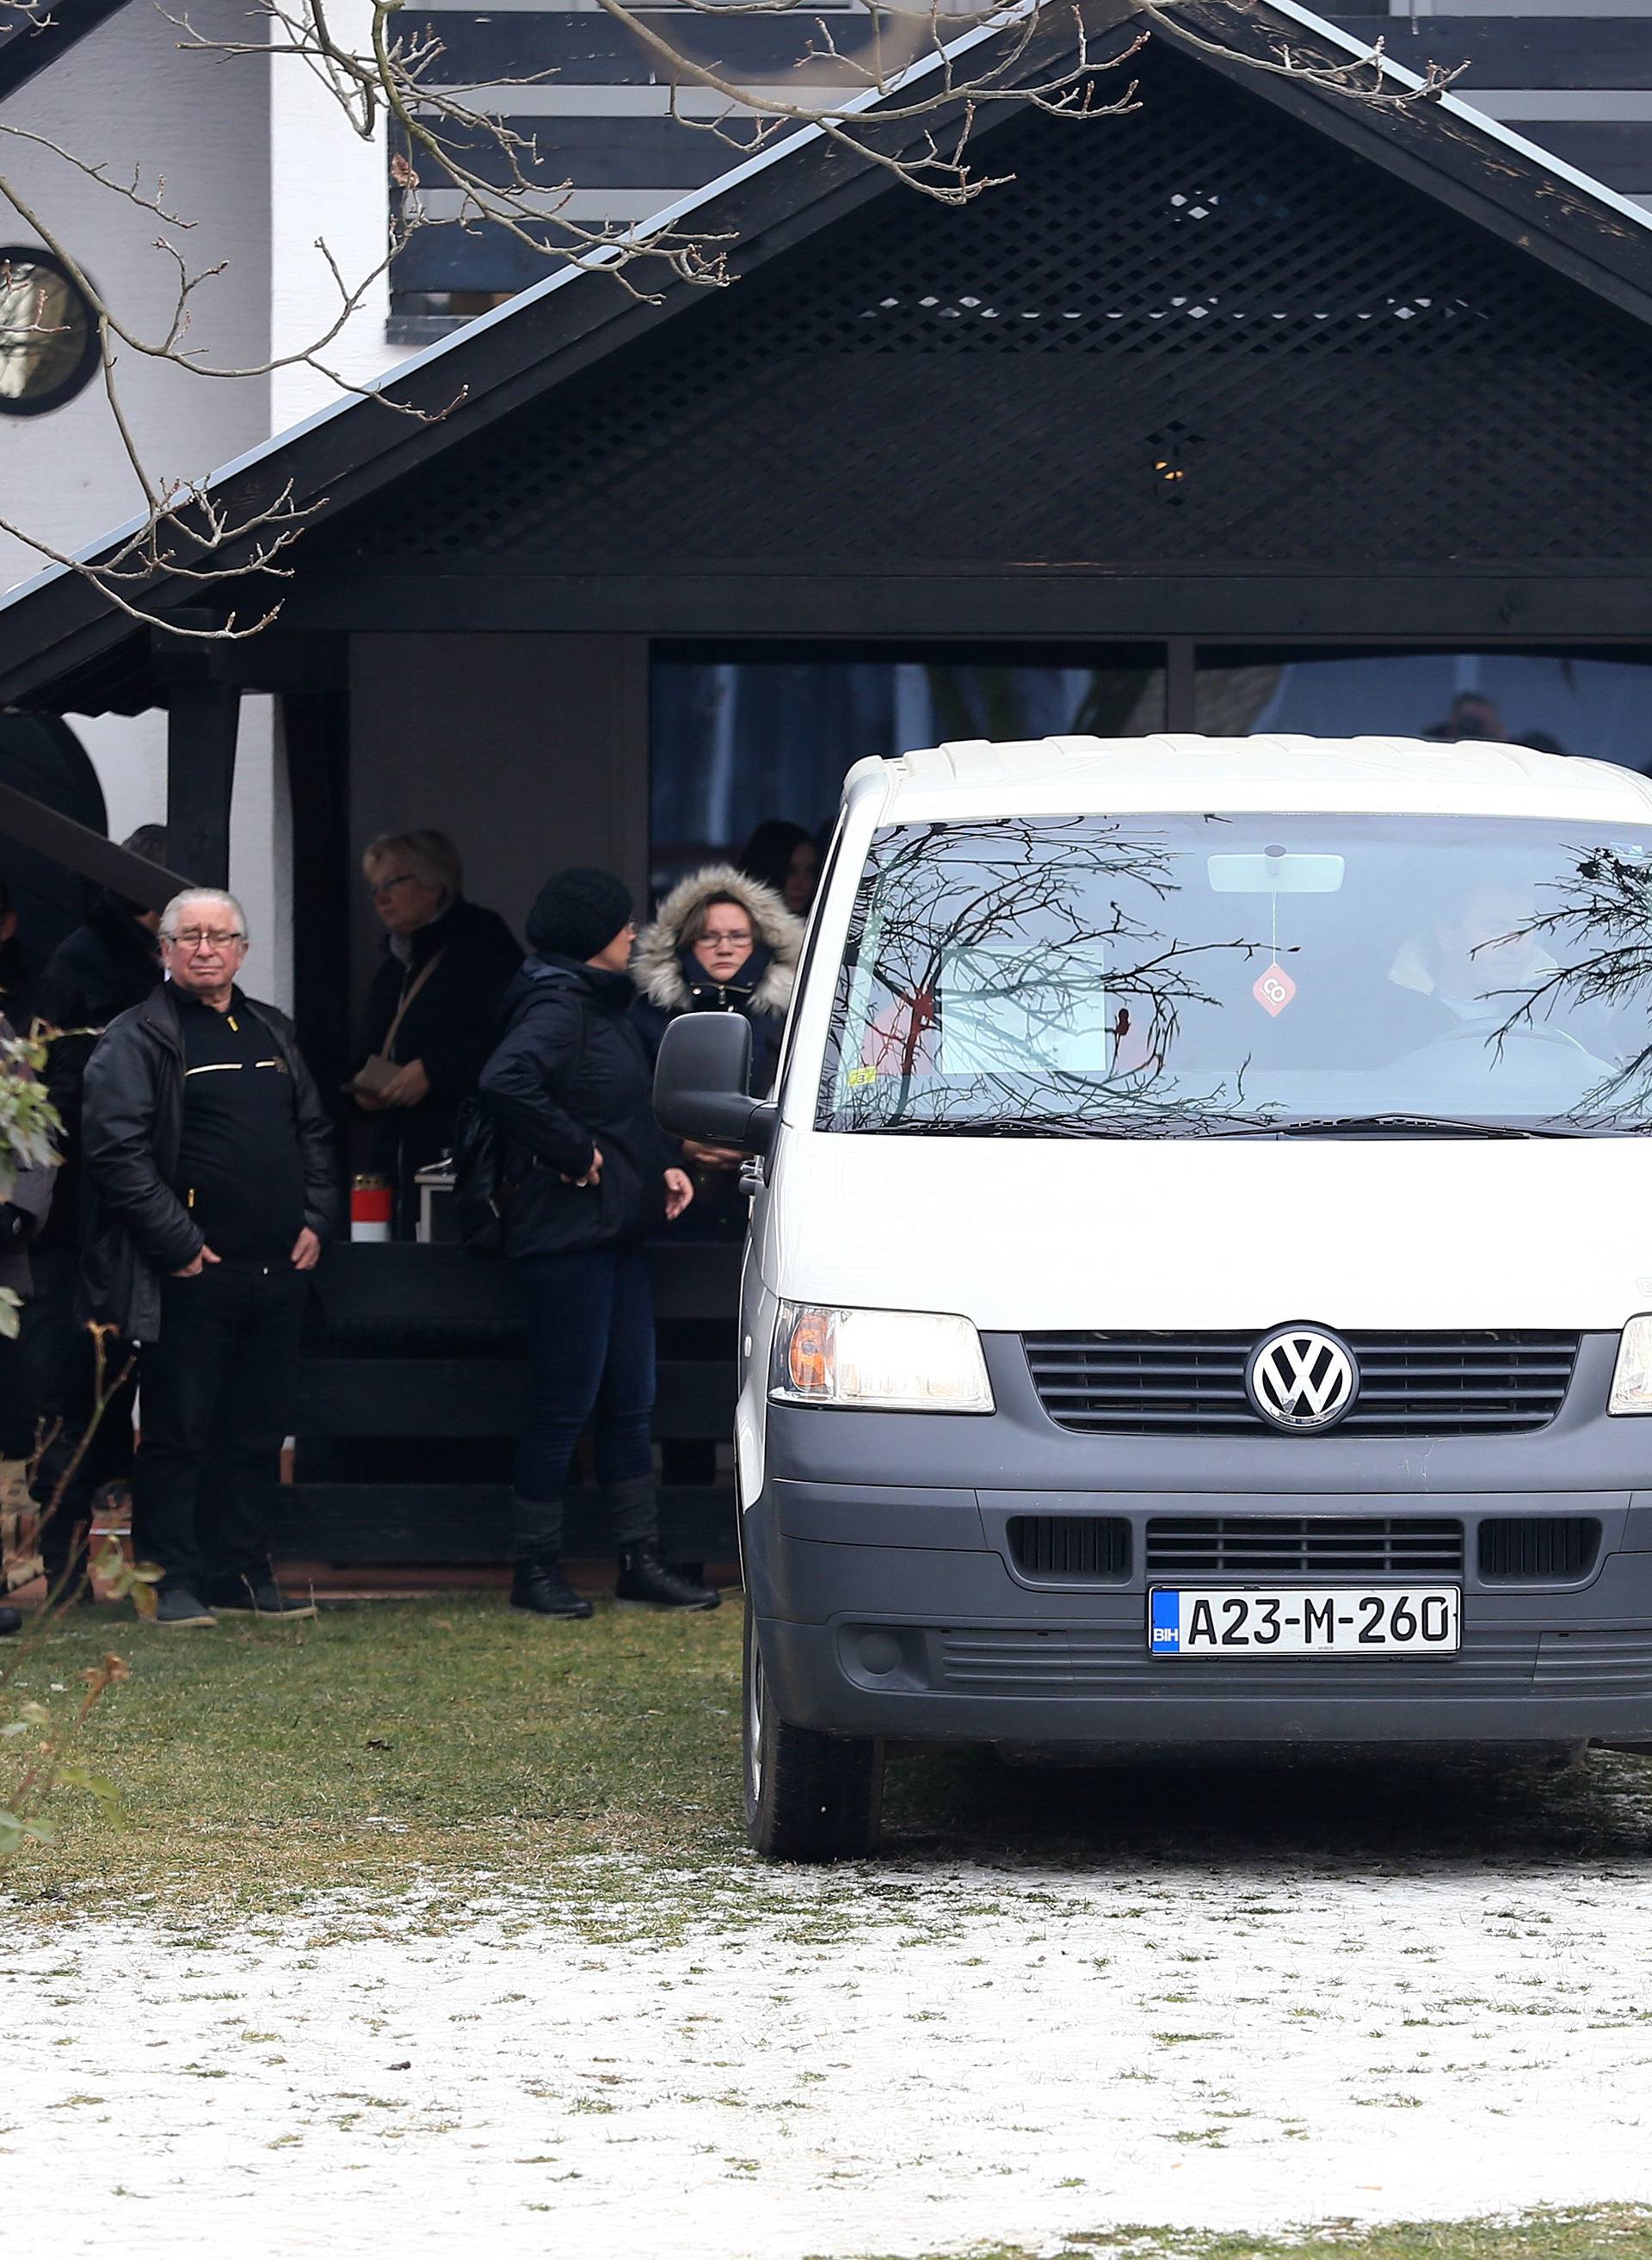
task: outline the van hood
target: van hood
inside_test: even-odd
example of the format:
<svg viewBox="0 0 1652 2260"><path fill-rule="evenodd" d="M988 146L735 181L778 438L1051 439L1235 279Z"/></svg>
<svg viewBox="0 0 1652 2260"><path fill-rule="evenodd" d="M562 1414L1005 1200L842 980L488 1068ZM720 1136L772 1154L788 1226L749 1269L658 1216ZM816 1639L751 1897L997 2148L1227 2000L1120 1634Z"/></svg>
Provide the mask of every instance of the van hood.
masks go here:
<svg viewBox="0 0 1652 2260"><path fill-rule="evenodd" d="M1548 1328L1613 1331L1652 1303L1652 1138L1055 1141L833 1135L787 1128L767 1213L761 1262L769 1286L793 1300L961 1312L983 1329L1255 1329L1301 1320L1346 1329Z"/></svg>

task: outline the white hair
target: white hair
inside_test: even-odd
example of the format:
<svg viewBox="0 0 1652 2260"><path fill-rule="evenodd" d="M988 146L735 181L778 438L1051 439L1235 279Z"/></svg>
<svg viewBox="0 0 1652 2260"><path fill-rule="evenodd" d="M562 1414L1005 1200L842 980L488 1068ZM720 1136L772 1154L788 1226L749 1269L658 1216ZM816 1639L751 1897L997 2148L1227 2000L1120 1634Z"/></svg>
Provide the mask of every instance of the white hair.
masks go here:
<svg viewBox="0 0 1652 2260"><path fill-rule="evenodd" d="M186 906L197 903L204 903L228 909L234 916L240 940L247 940L249 937L245 913L238 899L227 891L211 888L190 888L177 894L168 903L161 913L158 933L164 939L171 939L175 935L180 918Z"/></svg>

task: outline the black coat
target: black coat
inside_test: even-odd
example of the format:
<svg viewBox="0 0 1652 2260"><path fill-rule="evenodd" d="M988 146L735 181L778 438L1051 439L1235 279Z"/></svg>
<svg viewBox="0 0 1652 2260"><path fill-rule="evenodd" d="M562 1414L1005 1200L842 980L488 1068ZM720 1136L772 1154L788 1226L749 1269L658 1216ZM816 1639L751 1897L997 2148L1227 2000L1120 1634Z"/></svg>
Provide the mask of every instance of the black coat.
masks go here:
<svg viewBox="0 0 1652 2260"><path fill-rule="evenodd" d="M53 955L36 991L35 1010L59 1032L49 1042L45 1076L49 1096L64 1126L50 1212L35 1243L40 1250L81 1247L86 1198L82 1152L82 1095L84 1069L98 1035L111 1021L147 998L162 979L157 941L122 898L105 893L82 925L68 934Z"/></svg>
<svg viewBox="0 0 1652 2260"><path fill-rule="evenodd" d="M629 1012L634 993L628 974L603 971L560 956L529 956L506 996L504 1034L482 1072L480 1093L511 1150L510 1174L527 1163L506 1213L505 1254L516 1257L638 1245L664 1224L664 1172L675 1155L654 1124L652 1105L653 1055ZM600 1183L593 1189L575 1183L590 1167L594 1145L604 1157Z"/></svg>
<svg viewBox="0 0 1652 2260"><path fill-rule="evenodd" d="M408 1221L415 1173L451 1149L458 1106L473 1092L497 1033L501 998L523 960L520 948L499 914L458 898L443 914L410 935L411 958L406 964L388 948L368 990L360 1033L360 1058L380 1052L405 991L439 950L440 961L411 1004L397 1032L392 1055L399 1063L421 1061L432 1088L418 1106L373 1112L368 1163L397 1184L404 1222Z"/></svg>
<svg viewBox="0 0 1652 2260"><path fill-rule="evenodd" d="M161 978L158 942L121 898L106 894L81 926L68 934L48 960L37 1007L59 1027L104 1027L119 1013L143 1001Z"/></svg>
<svg viewBox="0 0 1652 2260"><path fill-rule="evenodd" d="M192 1262L204 1241L175 1187L183 1125L183 1043L173 994L164 985L111 1023L94 1049L83 1078L83 1158L96 1198L81 1269L83 1297L89 1317L118 1326L129 1339L153 1342L159 1333L162 1279ZM304 1224L325 1241L336 1226L339 1200L332 1122L300 1053L290 1022L275 1008L249 998L244 1004L268 1026L288 1070L305 1186Z"/></svg>

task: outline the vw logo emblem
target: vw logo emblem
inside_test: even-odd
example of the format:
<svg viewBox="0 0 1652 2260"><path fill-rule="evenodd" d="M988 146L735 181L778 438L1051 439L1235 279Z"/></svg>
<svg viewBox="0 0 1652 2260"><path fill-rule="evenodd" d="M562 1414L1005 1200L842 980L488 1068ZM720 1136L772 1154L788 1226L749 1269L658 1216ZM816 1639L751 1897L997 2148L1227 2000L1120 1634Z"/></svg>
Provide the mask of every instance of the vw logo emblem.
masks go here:
<svg viewBox="0 0 1652 2260"><path fill-rule="evenodd" d="M1257 1344L1247 1369L1246 1387L1252 1404L1261 1417L1278 1428L1298 1432L1331 1427L1350 1411L1358 1395L1359 1375L1353 1354L1346 1343L1326 1329L1305 1326L1277 1327Z"/></svg>

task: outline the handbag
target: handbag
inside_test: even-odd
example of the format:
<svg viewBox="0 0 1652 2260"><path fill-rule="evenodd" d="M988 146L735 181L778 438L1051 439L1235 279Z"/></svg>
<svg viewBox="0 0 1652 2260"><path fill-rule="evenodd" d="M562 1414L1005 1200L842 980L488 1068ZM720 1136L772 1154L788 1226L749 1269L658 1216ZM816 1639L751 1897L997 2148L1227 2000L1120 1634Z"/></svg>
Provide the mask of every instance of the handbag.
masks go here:
<svg viewBox="0 0 1652 2260"><path fill-rule="evenodd" d="M368 1055L344 1087L352 1095L378 1097L404 1067L392 1057L396 1037L410 1007L442 959L446 944L433 954L404 991L396 1012L387 1030L380 1049Z"/></svg>
<svg viewBox="0 0 1652 2260"><path fill-rule="evenodd" d="M497 1258L504 1253L506 1213L528 1163L513 1174L506 1167L505 1144L490 1113L478 1096L462 1101L456 1118L453 1150L454 1182L454 1213L461 1247L470 1255Z"/></svg>
<svg viewBox="0 0 1652 2260"><path fill-rule="evenodd" d="M495 1259L504 1255L508 1212L516 1193L535 1163L533 1156L518 1147L513 1164L511 1147L481 1097L474 1095L463 1100L457 1112L452 1154L454 1170L454 1212L460 1244L467 1254ZM568 1072L583 1059L588 1029L587 1015L581 1006L576 1045Z"/></svg>

